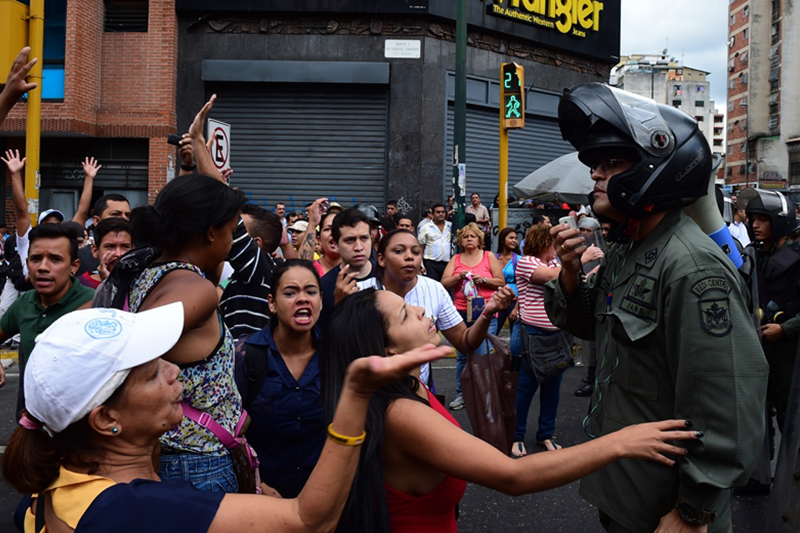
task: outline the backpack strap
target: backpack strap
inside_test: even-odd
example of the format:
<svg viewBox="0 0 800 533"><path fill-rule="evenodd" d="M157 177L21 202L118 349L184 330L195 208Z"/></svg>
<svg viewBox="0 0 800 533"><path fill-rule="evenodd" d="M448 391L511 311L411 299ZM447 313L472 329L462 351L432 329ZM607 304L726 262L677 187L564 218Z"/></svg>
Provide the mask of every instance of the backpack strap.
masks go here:
<svg viewBox="0 0 800 533"><path fill-rule="evenodd" d="M247 395L243 399L243 406L245 409L249 408L259 393L266 379L268 370L269 354L266 346L248 343L249 335L243 335L237 342L236 351L243 356L245 363L247 383Z"/></svg>

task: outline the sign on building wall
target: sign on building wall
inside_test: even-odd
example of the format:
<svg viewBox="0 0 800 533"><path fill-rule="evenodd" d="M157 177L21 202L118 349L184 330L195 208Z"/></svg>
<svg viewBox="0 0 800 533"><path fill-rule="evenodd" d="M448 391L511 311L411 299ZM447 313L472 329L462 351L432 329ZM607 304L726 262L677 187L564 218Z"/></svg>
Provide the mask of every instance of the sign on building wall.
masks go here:
<svg viewBox="0 0 800 533"><path fill-rule="evenodd" d="M212 142L211 154L215 167L221 172L226 169L230 168L230 132L231 128L229 124L213 119L208 119L207 136Z"/></svg>
<svg viewBox="0 0 800 533"><path fill-rule="evenodd" d="M601 25L601 18L605 3L594 0L562 0L558 1L546 0L496 0L486 8L488 14L555 30L563 34L568 34L580 37L586 37L588 32L599 32Z"/></svg>

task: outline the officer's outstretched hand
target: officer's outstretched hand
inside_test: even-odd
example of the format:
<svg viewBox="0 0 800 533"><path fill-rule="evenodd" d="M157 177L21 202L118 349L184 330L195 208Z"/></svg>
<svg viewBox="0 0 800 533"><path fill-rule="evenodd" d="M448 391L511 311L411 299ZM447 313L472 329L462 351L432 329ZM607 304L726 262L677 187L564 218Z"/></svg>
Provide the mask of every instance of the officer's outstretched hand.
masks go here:
<svg viewBox="0 0 800 533"><path fill-rule="evenodd" d="M584 239L577 228L570 228L568 224L560 224L552 227L550 232L554 239L554 247L562 265L562 270L559 279L562 286L567 294L571 294L578 287L579 281L579 274L581 271L581 257L586 250L584 243ZM575 217L575 212L571 211L569 215Z"/></svg>

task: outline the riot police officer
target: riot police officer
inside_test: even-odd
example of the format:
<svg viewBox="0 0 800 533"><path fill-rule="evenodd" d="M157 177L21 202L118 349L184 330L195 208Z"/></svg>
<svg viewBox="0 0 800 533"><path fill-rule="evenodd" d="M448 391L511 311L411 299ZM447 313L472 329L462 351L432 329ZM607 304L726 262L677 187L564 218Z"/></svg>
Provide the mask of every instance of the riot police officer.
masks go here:
<svg viewBox="0 0 800 533"><path fill-rule="evenodd" d="M711 168L711 152L695 121L680 110L601 84L580 84L566 91L558 108L562 136L578 150L580 160L590 167L594 187L590 200L594 212L619 222L609 237L613 241L597 273L582 283L578 258L586 247L577 230L562 224L552 229L562 266L561 277L545 287L545 304L553 324L579 337L596 339L598 364L595 392L584 427L590 436L603 435L627 425L668 418L686 418L704 435L702 444L688 444L690 454L677 458L677 469L621 461L583 479L580 494L599 508L602 525L611 532L666 531L697 531L726 532L730 530L730 487L745 483L762 443L767 366L750 318L741 276L719 248L681 209L707 193Z"/></svg>
<svg viewBox="0 0 800 533"><path fill-rule="evenodd" d="M777 415L778 425L782 432L788 401L800 327L800 243L793 242L790 237L797 225L795 209L780 192L758 189L755 196L747 203L746 212L756 241L751 244L755 251L758 286L758 299L761 321L761 336L763 349L770 367L767 395L767 404L770 411Z"/></svg>

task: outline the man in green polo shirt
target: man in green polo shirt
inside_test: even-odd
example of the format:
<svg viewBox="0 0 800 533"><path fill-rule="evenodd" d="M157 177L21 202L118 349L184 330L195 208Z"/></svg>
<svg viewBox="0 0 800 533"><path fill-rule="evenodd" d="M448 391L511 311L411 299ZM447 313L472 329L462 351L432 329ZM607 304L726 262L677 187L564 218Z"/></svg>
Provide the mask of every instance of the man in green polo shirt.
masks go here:
<svg viewBox="0 0 800 533"><path fill-rule="evenodd" d="M19 332L21 341L19 350L20 380L17 413L24 407L23 385L25 366L28 355L32 352L36 337L57 319L74 310L90 306L94 291L80 284L74 276L81 262L77 259L77 240L74 230L60 224L42 224L31 230L29 236L30 246L27 259L28 274L34 289L23 294L7 311L0 320L0 344ZM4 384L5 380L0 369L0 385Z"/></svg>

